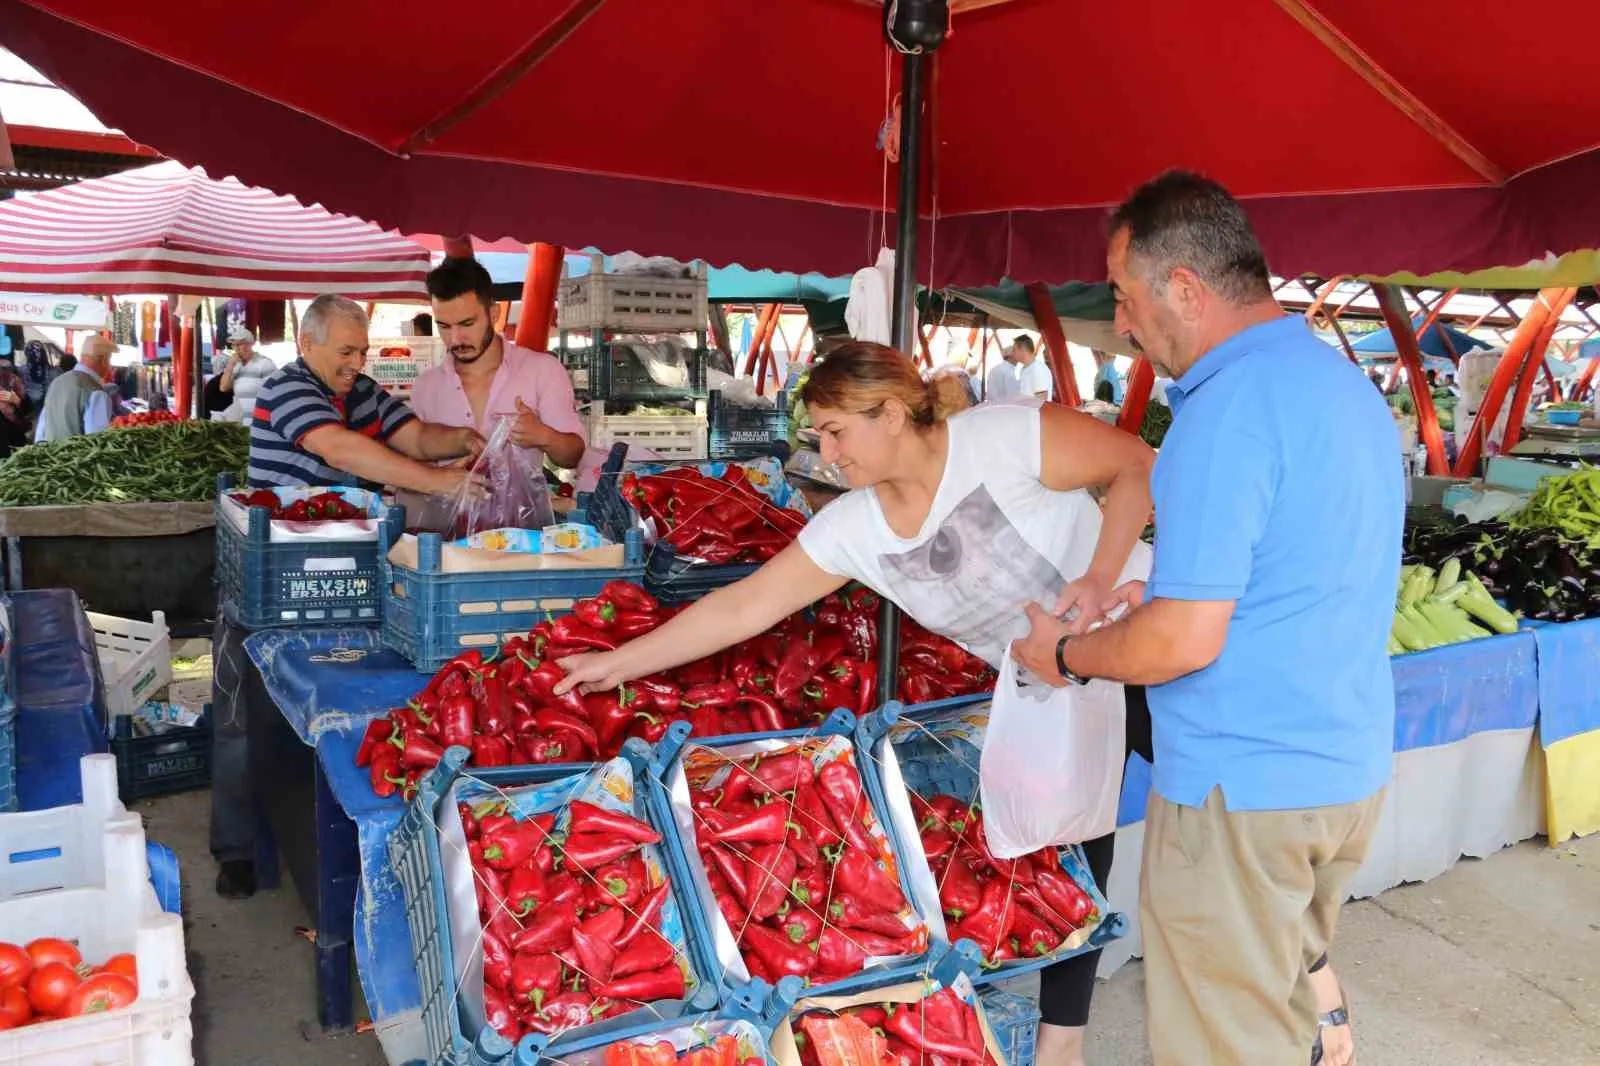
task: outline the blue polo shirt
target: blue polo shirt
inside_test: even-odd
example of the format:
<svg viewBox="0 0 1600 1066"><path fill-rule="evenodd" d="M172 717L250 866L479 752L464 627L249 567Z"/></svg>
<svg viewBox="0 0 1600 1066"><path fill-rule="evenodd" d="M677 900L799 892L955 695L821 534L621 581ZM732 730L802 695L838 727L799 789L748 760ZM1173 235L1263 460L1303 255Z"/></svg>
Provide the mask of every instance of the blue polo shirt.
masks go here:
<svg viewBox="0 0 1600 1066"><path fill-rule="evenodd" d="M1236 602L1221 657L1205 669L1148 690L1154 733L1154 788L1169 802L1198 808L1219 784L1229 810L1297 809L1359 801L1375 793L1391 776L1395 698L1387 650L1401 550L1404 489L1396 427L1384 401L1359 369L1313 335L1297 315L1248 328L1212 349L1167 390L1175 416L1153 472L1156 536L1149 597Z"/></svg>

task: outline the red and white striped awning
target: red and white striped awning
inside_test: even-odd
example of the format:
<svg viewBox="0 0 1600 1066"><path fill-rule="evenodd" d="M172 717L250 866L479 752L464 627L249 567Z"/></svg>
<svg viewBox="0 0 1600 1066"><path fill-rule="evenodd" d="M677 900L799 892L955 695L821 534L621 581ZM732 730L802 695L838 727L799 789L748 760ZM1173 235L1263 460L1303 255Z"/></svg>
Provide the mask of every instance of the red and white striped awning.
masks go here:
<svg viewBox="0 0 1600 1066"><path fill-rule="evenodd" d="M430 265L428 252L420 245L364 222L230 179L211 180L202 169L166 162L0 203L0 291L111 294L148 293L267 298L306 297L331 292L366 301L426 299L424 280Z"/></svg>

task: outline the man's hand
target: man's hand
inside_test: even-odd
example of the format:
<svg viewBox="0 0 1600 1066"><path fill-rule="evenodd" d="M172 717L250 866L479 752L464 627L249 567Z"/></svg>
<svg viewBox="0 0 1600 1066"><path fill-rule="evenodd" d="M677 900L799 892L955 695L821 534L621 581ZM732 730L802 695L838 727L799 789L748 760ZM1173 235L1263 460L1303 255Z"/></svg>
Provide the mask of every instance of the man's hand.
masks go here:
<svg viewBox="0 0 1600 1066"><path fill-rule="evenodd" d="M520 396L516 400L517 414L509 438L513 444L525 448L547 448L555 433L539 418L538 414L526 406Z"/></svg>
<svg viewBox="0 0 1600 1066"><path fill-rule="evenodd" d="M477 430L469 426L457 428L452 445L458 455L467 460L466 466L470 467L482 453L486 445L486 441Z"/></svg>
<svg viewBox="0 0 1600 1066"><path fill-rule="evenodd" d="M490 494L490 484L483 475L471 472L465 459L446 467L437 468L429 491L432 495L444 497L455 497L463 494L468 501L486 500Z"/></svg>
<svg viewBox="0 0 1600 1066"><path fill-rule="evenodd" d="M1046 611L1037 604L1030 604L1025 608L1031 627L1027 637L1011 644L1011 653L1014 661L1025 669L1037 680L1053 687L1064 687L1068 682L1060 676L1056 661L1056 648L1062 636L1071 635L1070 625Z"/></svg>
<svg viewBox="0 0 1600 1066"><path fill-rule="evenodd" d="M0 403L9 404L14 404L18 403L20 398L16 392L5 389L0 389Z"/></svg>

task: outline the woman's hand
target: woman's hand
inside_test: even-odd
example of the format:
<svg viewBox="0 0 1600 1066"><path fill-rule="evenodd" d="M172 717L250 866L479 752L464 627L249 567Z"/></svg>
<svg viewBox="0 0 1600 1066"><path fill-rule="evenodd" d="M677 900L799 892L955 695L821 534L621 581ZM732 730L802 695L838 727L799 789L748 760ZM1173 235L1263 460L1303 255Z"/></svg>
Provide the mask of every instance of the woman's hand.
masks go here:
<svg viewBox="0 0 1600 1066"><path fill-rule="evenodd" d="M1053 614L1066 623L1065 633L1072 635L1080 635L1088 631L1092 625L1102 619L1115 603L1110 582L1087 573L1083 576L1068 584L1059 596Z"/></svg>
<svg viewBox="0 0 1600 1066"><path fill-rule="evenodd" d="M555 694L561 695L578 687L586 694L613 690L632 679L619 651L573 654L556 661L566 675L554 688Z"/></svg>

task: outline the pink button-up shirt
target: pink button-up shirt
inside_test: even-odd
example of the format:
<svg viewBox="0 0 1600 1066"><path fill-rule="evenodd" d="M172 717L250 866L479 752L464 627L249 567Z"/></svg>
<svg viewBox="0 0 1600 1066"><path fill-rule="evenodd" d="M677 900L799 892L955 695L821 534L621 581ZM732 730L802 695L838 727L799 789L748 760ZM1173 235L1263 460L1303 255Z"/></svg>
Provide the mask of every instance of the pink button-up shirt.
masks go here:
<svg viewBox="0 0 1600 1066"><path fill-rule="evenodd" d="M412 390L411 407L423 421L454 426L474 426L486 439L492 434L498 414L517 414L516 399L520 399L546 425L557 431L586 437L585 427L576 410L574 392L568 372L553 354L531 350L502 339L504 356L493 380L481 422L475 422L467 395L451 359L419 376Z"/></svg>

